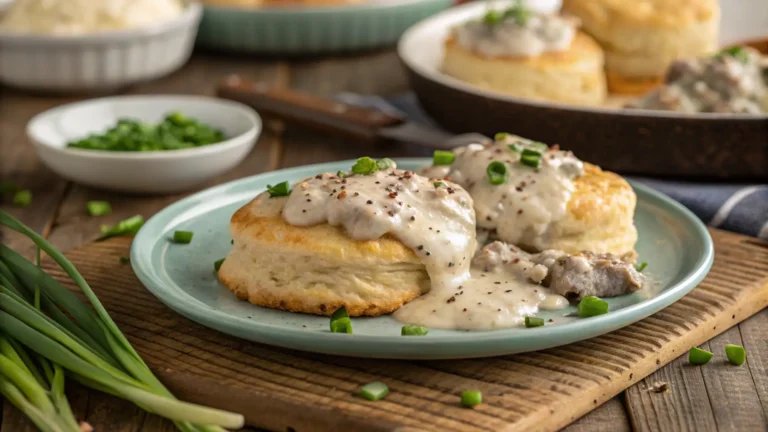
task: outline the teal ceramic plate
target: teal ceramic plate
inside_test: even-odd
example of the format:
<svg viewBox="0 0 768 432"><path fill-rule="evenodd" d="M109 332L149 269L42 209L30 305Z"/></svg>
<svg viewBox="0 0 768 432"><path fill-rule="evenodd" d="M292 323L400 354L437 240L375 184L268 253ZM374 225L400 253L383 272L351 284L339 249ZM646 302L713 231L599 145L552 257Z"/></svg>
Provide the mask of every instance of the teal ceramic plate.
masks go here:
<svg viewBox="0 0 768 432"><path fill-rule="evenodd" d="M285 6L258 8L248 8L206 5L198 36L198 44L208 48L229 51L281 54L303 54L363 50L394 45L402 33L413 24L452 5L455 0L366 0L361 3L351 5L316 7Z"/></svg>
<svg viewBox="0 0 768 432"><path fill-rule="evenodd" d="M645 317L673 303L696 286L710 269L713 258L713 245L705 226L689 211L669 198L642 185L632 184L639 196L635 219L640 235L637 250L642 260L648 262L646 273L659 282L660 289L652 295L638 293L609 299L611 313L587 319L562 319L575 308L538 315L547 319L555 318L554 324L538 328L515 328L487 331L449 331L433 330L425 337L400 337L401 324L389 316L353 319L354 335L329 332L329 318L260 308L238 300L216 279L214 262L226 256L230 248L229 219L235 211L271 184L287 180L296 181L319 173L350 169L353 160L281 170L243 179L215 187L188 197L164 209L146 223L134 240L131 255L132 268L146 287L170 308L198 323L231 335L271 345L321 353L365 357L416 359L438 359L492 356L537 350L567 344L613 331ZM190 245L177 245L170 242L174 230L187 230L196 233ZM401 159L397 165L406 169L416 169L427 164L428 159Z"/></svg>

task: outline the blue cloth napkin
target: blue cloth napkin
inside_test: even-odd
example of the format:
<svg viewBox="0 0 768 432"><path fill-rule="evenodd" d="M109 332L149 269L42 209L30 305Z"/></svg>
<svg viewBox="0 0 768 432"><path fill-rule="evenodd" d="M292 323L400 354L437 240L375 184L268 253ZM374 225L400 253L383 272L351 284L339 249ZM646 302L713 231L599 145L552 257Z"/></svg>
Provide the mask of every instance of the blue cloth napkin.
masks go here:
<svg viewBox="0 0 768 432"><path fill-rule="evenodd" d="M768 240L768 184L697 183L678 181L659 180L641 177L632 177L632 179L645 184L667 195L685 205L703 221L710 226L744 234ZM346 103L378 109L387 112L406 116L412 121L438 128L439 127L421 108L413 93L407 93L386 99L376 96L361 95L345 93L337 96L339 100Z"/></svg>

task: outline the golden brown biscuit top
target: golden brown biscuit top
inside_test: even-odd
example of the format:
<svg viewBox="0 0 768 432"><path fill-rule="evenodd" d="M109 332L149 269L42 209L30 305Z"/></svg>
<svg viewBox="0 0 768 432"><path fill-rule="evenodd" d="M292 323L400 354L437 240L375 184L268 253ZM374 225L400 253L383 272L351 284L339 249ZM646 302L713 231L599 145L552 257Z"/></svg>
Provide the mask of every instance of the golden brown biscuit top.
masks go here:
<svg viewBox="0 0 768 432"><path fill-rule="evenodd" d="M617 26L617 22L628 22L634 25L663 26L671 26L686 25L708 21L717 17L719 13L719 6L717 0L563 0L563 12L572 13L580 17L588 18L592 23Z"/></svg>

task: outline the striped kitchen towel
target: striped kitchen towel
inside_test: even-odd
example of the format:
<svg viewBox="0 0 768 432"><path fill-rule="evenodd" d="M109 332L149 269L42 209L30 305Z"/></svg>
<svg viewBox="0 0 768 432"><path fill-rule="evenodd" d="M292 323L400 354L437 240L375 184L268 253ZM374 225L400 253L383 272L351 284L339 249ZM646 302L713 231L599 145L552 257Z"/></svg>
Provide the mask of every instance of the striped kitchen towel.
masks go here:
<svg viewBox="0 0 768 432"><path fill-rule="evenodd" d="M659 180L641 177L632 177L632 179L645 184L667 195L683 204L710 226L757 237L768 241L768 185L721 183L696 183L680 181ZM439 128L437 124L422 111L415 97L411 92L386 99L376 96L365 96L346 93L336 96L340 101L351 104L370 107L395 114L404 115L413 121Z"/></svg>

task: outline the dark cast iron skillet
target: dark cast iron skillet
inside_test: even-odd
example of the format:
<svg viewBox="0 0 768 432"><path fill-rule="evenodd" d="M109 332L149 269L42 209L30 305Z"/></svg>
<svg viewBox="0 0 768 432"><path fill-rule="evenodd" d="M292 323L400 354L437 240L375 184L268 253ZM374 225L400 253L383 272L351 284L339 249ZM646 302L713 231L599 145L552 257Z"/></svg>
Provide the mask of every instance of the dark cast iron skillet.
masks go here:
<svg viewBox="0 0 768 432"><path fill-rule="evenodd" d="M399 43L398 52L407 70L412 87L425 111L445 128L455 133L478 132L490 136L499 131L509 132L572 150L582 159L620 173L660 176L754 180L768 178L768 115L683 114L670 112L603 108L590 108L527 100L482 90L445 75L439 70L442 59L442 43L450 27L477 15L482 5L470 4L451 9L423 21L406 32ZM768 39L747 43L768 53Z"/></svg>

